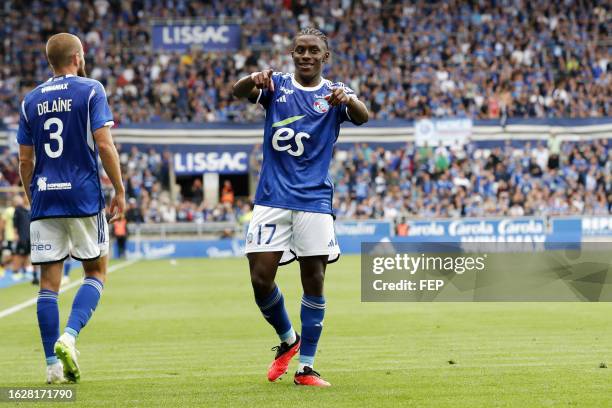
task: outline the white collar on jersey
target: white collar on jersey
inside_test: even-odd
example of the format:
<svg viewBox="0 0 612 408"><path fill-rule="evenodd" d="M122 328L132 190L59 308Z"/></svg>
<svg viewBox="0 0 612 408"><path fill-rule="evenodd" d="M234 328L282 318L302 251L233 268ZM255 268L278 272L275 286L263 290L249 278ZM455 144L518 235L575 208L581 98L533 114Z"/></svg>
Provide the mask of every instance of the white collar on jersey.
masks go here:
<svg viewBox="0 0 612 408"><path fill-rule="evenodd" d="M76 76L72 74L65 74L67 75L62 75L53 77L48 79L46 82L50 82L56 80L72 77Z"/></svg>
<svg viewBox="0 0 612 408"><path fill-rule="evenodd" d="M318 90L325 84L326 80L325 78L321 77L321 80L319 84L315 86L311 87L306 87L299 84L295 78L294 74L291 75L292 85L298 89L305 91L314 91Z"/></svg>

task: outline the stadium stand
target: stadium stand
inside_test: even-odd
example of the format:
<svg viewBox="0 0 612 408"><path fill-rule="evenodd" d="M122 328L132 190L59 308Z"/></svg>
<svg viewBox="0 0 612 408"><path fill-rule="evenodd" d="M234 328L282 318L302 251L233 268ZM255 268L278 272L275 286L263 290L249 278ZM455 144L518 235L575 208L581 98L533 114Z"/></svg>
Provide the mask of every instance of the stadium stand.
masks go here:
<svg viewBox="0 0 612 408"><path fill-rule="evenodd" d="M519 8L512 1L466 2L461 1L393 3L377 1L326 0L319 2L282 1L184 1L128 2L92 0L86 1L4 2L0 10L6 23L0 30L0 53L4 61L0 74L0 115L5 125L16 124L19 102L24 94L49 73L42 45L53 32L68 30L83 38L90 75L105 84L117 124L167 121L186 122L247 122L262 119L262 110L231 98L230 85L244 73L269 67L289 71L292 64L287 52L293 35L301 27L315 25L329 34L334 60L325 73L330 79L346 81L368 103L373 119L464 116L482 119L577 117L599 117L612 115L610 92L609 25L605 4L596 2L522 2ZM150 21L154 19L183 19L188 18L239 21L243 35L243 49L235 53L204 53L198 50L188 53L152 52L150 45Z"/></svg>
<svg viewBox="0 0 612 408"><path fill-rule="evenodd" d="M553 139L548 145L527 143L521 148L508 144L502 148L484 149L468 144L459 149L417 147L411 144L397 150L374 149L366 144L357 144L346 150L337 149L331 171L335 184L335 206L339 219L378 219L399 220L403 218L481 217L492 216L606 215L612 213L612 147L607 139L590 142L557 142ZM187 198L179 197L173 201L169 191L169 154L152 149L144 153L134 147L129 150L122 149L120 154L129 201L127 217L129 222L171 222L238 221L250 212L248 197L227 198L209 207L197 192L202 187L195 182ZM2 163L0 186L18 185L16 157L5 150L0 156ZM262 157L257 147L253 152L254 174ZM109 181L103 176L103 181L110 190ZM231 182L224 187L231 189Z"/></svg>

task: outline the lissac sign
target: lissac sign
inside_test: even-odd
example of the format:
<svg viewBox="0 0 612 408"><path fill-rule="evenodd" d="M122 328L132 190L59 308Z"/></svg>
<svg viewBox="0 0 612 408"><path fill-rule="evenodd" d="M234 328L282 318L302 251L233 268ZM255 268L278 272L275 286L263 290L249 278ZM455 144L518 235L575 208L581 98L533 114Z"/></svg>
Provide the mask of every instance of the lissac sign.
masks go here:
<svg viewBox="0 0 612 408"><path fill-rule="evenodd" d="M189 175L207 173L236 174L247 173L248 169L248 153L243 151L231 152L216 152L178 152L174 153L174 170L177 175Z"/></svg>
<svg viewBox="0 0 612 408"><path fill-rule="evenodd" d="M153 49L158 50L164 50L185 51L189 49L193 46L199 47L205 51L233 51L240 48L240 26L236 24L228 24L224 25L216 24L181 24L157 23L152 26L152 35Z"/></svg>

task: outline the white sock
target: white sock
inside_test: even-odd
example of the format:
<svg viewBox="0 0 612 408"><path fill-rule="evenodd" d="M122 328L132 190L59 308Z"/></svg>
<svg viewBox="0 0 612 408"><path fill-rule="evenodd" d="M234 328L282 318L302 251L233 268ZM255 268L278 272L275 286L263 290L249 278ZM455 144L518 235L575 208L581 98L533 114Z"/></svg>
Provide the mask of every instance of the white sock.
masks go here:
<svg viewBox="0 0 612 408"><path fill-rule="evenodd" d="M302 373L303 372L305 367L307 366L311 368L312 370L313 366L311 364L301 363L299 363L297 371L298 373Z"/></svg>
<svg viewBox="0 0 612 408"><path fill-rule="evenodd" d="M297 339L295 330L292 327L291 330L291 335L284 340L281 340L284 342L288 344L288 345L292 345Z"/></svg>
<svg viewBox="0 0 612 408"><path fill-rule="evenodd" d="M67 335L66 338L66 339L72 343L70 344L74 346L76 342L76 338L73 334L68 332L65 332L63 333Z"/></svg>

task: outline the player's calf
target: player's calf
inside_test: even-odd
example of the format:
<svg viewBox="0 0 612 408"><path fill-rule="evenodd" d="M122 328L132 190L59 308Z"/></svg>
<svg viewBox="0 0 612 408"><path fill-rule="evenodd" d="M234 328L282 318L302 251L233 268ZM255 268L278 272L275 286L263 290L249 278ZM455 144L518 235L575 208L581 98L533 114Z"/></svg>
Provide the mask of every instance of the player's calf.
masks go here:
<svg viewBox="0 0 612 408"><path fill-rule="evenodd" d="M294 378L294 383L298 385L321 386L328 386L331 384L320 378L319 374L313 370L313 366L318 343L322 330L326 304L324 296L315 296L303 295L301 306L302 334L302 340L299 359L300 364Z"/></svg>

